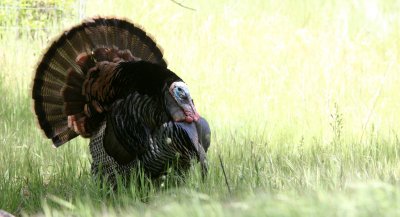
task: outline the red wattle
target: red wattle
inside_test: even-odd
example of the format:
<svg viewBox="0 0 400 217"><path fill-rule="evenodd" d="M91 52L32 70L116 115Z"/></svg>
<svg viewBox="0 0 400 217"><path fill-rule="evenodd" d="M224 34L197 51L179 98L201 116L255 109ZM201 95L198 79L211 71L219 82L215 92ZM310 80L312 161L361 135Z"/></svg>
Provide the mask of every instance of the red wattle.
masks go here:
<svg viewBox="0 0 400 217"><path fill-rule="evenodd" d="M198 121L200 117L200 116L197 112L193 113L192 111L184 111L185 115L185 122L190 123L192 123L194 121Z"/></svg>

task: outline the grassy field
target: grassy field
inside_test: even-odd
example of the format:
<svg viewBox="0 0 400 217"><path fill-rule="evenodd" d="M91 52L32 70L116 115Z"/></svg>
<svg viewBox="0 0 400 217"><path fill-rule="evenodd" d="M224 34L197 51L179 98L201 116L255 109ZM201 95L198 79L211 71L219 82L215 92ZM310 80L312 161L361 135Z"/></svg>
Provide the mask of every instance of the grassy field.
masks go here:
<svg viewBox="0 0 400 217"><path fill-rule="evenodd" d="M17 215L56 216L304 216L400 216L400 2L387 0L377 1L321 1L317 0L295 1L233 1L202 1L184 0L180 2L195 9L194 11L183 8L171 1L89 1L87 3L86 16L111 15L128 18L139 24L152 34L163 48L170 67L188 83L200 114L208 119L212 128L212 143L209 152L210 174L202 183L197 166L190 171L184 183L176 184L172 178L164 187L145 181L112 191L94 181L90 175L90 157L87 140L77 139L58 149L53 149L37 127L31 109L30 82L37 61L50 40L78 20L68 20L61 26L56 24L52 33L35 37L5 33L0 38L0 208ZM231 192L225 183L218 156L223 160Z"/></svg>

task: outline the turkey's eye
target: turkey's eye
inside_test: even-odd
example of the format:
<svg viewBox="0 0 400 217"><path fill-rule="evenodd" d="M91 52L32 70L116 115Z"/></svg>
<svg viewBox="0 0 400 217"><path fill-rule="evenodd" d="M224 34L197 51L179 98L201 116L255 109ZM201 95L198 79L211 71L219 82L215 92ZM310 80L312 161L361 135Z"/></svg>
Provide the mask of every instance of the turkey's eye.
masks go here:
<svg viewBox="0 0 400 217"><path fill-rule="evenodd" d="M184 92L183 91L180 95L180 98L183 99L187 99L188 98L186 93Z"/></svg>
<svg viewBox="0 0 400 217"><path fill-rule="evenodd" d="M182 82L175 82L171 84L169 91L170 93L173 97L178 103L179 104L191 103L191 98L189 90L186 85Z"/></svg>
<svg viewBox="0 0 400 217"><path fill-rule="evenodd" d="M188 98L187 94L188 95L183 88L179 87L177 87L176 90L176 96L181 99L186 99Z"/></svg>

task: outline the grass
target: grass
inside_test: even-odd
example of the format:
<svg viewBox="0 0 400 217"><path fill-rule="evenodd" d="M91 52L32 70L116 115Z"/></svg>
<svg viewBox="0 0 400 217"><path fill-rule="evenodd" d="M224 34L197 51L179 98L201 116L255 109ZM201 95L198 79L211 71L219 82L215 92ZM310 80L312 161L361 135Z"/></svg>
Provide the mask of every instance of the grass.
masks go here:
<svg viewBox="0 0 400 217"><path fill-rule="evenodd" d="M98 4L88 0L86 15L114 15L127 17L142 26L155 37L163 49L170 68L178 74L188 83L200 114L208 119L212 128L212 144L209 152L210 172L205 182L201 181L198 166L189 171L185 183L176 185L173 179L163 187L145 180L114 192L93 180L90 175L90 157L87 140L78 139L58 149L53 149L37 127L32 113L29 92L32 73L41 53L51 39L77 21L68 19L62 27L55 24L53 33L34 37L20 35L17 39L12 32L1 34L0 45L0 208L18 215L77 216L275 216L400 216L400 112L399 88L400 78L400 4L396 1L267 1L255 0L250 2L230 1L181 1L197 11L187 10L170 1L104 1ZM221 154L232 194L228 192L218 157Z"/></svg>

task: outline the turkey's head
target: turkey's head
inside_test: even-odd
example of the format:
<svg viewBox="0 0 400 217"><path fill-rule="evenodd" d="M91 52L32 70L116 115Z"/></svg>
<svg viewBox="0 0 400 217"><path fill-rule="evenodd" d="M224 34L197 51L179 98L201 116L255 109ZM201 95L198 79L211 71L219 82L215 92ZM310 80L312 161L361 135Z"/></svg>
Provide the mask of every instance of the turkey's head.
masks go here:
<svg viewBox="0 0 400 217"><path fill-rule="evenodd" d="M166 95L166 107L171 117L174 122L185 122L190 123L199 121L200 116L197 111L195 107L188 88L184 82L180 81L176 81L171 84L168 91Z"/></svg>

